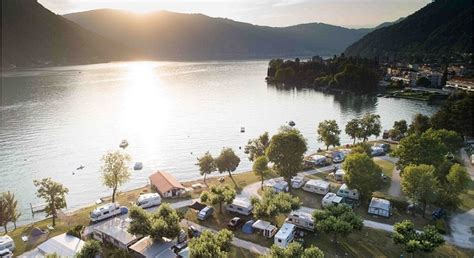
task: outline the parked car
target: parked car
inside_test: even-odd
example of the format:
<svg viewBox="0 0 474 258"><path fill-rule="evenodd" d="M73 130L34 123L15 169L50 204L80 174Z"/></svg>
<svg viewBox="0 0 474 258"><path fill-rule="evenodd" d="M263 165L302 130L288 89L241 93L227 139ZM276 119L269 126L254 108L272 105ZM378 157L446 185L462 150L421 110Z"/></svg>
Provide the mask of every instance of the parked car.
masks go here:
<svg viewBox="0 0 474 258"><path fill-rule="evenodd" d="M205 220L213 214L214 208L209 206L208 206L204 208L198 213L198 219L201 220Z"/></svg>
<svg viewBox="0 0 474 258"><path fill-rule="evenodd" d="M234 230L238 228L244 223L243 219L242 219L238 217L235 217L233 218L228 222L227 227L232 230Z"/></svg>
<svg viewBox="0 0 474 258"><path fill-rule="evenodd" d="M201 231L194 226L192 225L188 227L188 235L190 238L199 237L201 235Z"/></svg>
<svg viewBox="0 0 474 258"><path fill-rule="evenodd" d="M445 217L446 215L446 214L445 210L441 208L437 208L434 212L433 210L432 216L433 220L441 219Z"/></svg>

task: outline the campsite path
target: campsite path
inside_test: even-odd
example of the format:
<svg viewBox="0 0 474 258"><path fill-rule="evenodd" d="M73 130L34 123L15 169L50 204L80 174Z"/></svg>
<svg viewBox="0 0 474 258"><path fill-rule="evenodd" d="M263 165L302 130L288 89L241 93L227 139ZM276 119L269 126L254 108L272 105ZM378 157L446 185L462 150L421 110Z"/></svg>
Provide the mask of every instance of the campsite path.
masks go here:
<svg viewBox="0 0 474 258"><path fill-rule="evenodd" d="M244 248L252 252L260 255L264 255L268 254L269 250L269 248L248 241L235 237L234 237L232 241L232 244L238 247ZM202 232L204 230L209 230L213 232L217 232L217 230L202 226L198 224L185 219L184 218L181 222L181 226L183 226L187 227L192 225Z"/></svg>
<svg viewBox="0 0 474 258"><path fill-rule="evenodd" d="M470 158L463 147L462 149L461 147L460 151L461 157L463 161L464 165L466 168L469 174L470 174L471 180L474 180L474 167L471 163Z"/></svg>
<svg viewBox="0 0 474 258"><path fill-rule="evenodd" d="M400 174L400 170L398 170L395 165L392 173L391 182L390 186L388 190L388 195L398 197L402 196L401 187L400 180L401 182ZM388 155L383 156L375 157L375 159L385 160L386 161L396 164L397 161L398 163L398 158L392 157Z"/></svg>

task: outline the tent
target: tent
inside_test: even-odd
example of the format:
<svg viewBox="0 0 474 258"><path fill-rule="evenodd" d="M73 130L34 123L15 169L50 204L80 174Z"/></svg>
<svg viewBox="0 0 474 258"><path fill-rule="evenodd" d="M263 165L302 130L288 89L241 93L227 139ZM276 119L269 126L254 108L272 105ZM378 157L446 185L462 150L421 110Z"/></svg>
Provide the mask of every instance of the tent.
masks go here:
<svg viewBox="0 0 474 258"><path fill-rule="evenodd" d="M248 221L244 224L242 228L242 232L248 234L252 234L254 231L254 229L252 225L253 225L255 221L254 220L250 220Z"/></svg>

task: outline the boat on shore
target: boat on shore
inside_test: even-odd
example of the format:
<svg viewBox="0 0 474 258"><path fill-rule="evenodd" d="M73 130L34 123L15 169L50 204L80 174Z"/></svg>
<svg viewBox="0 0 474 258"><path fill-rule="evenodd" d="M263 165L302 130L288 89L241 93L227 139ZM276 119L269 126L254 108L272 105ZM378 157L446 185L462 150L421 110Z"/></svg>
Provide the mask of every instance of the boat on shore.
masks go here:
<svg viewBox="0 0 474 258"><path fill-rule="evenodd" d="M143 167L143 163L141 162L136 162L134 165L133 169L136 170L141 170Z"/></svg>
<svg viewBox="0 0 474 258"><path fill-rule="evenodd" d="M128 141L124 139L124 141L123 139L119 145L119 147L124 149L129 145Z"/></svg>

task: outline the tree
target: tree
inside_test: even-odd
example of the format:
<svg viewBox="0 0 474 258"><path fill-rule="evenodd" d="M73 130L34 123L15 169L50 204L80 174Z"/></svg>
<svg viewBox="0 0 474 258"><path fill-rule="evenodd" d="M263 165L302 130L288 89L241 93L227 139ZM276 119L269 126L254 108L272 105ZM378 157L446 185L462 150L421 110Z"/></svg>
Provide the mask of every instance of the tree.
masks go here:
<svg viewBox="0 0 474 258"><path fill-rule="evenodd" d="M356 189L359 191L362 200L367 200L371 197L373 192L381 187L382 181L382 170L367 154L363 153L354 153L347 157L343 164L343 168L345 171L344 180L348 187L352 189Z"/></svg>
<svg viewBox="0 0 474 258"><path fill-rule="evenodd" d="M107 252L107 258L131 258L133 257L129 251L125 249L119 248L113 248Z"/></svg>
<svg viewBox="0 0 474 258"><path fill-rule="evenodd" d="M92 239L91 240L87 240L84 244L80 252L76 254L76 257L79 258L94 258L102 252L102 249L101 244L99 241Z"/></svg>
<svg viewBox="0 0 474 258"><path fill-rule="evenodd" d="M213 205L219 205L219 212L222 213L222 205L223 203L230 204L232 203L236 196L236 191L228 186L229 185L224 185L216 186L214 185L207 191L202 192L200 197L201 201L206 203L210 203Z"/></svg>
<svg viewBox="0 0 474 258"><path fill-rule="evenodd" d="M416 85L422 87L429 87L431 85L431 81L427 78L425 77L421 77L416 80Z"/></svg>
<svg viewBox="0 0 474 258"><path fill-rule="evenodd" d="M257 138L249 140L246 146L245 147L245 151L249 156L249 161L255 161L258 157L266 155L265 154L266 149L269 145L270 141L269 132L265 132Z"/></svg>
<svg viewBox="0 0 474 258"><path fill-rule="evenodd" d="M363 142L361 142L356 144L352 147L351 152L352 154L357 153L364 153L370 156L372 151L371 149L371 145L369 143Z"/></svg>
<svg viewBox="0 0 474 258"><path fill-rule="evenodd" d="M291 194L282 192L276 193L271 189L267 190L263 191L262 198L253 197L251 201L253 206L253 214L256 219L268 219L274 221L276 216L280 214L285 214L290 212L299 208L301 204L299 197L293 197Z"/></svg>
<svg viewBox="0 0 474 258"><path fill-rule="evenodd" d="M405 167L401 179L401 186L403 191L409 198L415 202L422 204L422 216L425 216L426 205L435 202L439 186L438 181L435 176L435 168L430 165L421 164L423 165L412 165Z"/></svg>
<svg viewBox="0 0 474 258"><path fill-rule="evenodd" d="M410 123L409 132L412 133L421 134L430 128L431 128L431 125L430 118L427 116L419 113L415 115L411 124Z"/></svg>
<svg viewBox="0 0 474 258"><path fill-rule="evenodd" d="M102 170L102 176L103 184L107 187L112 189L112 202L115 202L115 198L116 192L118 187L128 181L130 177L130 172L128 167L128 163L131 159L130 155L120 151L115 151L113 152L109 152L102 157L103 163L101 170Z"/></svg>
<svg viewBox="0 0 474 258"><path fill-rule="evenodd" d="M37 197L44 199L46 203L45 212L47 216L52 216L52 225L55 226L55 222L58 215L57 211L67 207L66 200L66 195L69 191L69 189L65 187L61 184L52 180L51 178L45 178L40 181L38 180L34 180L34 185L38 188L36 193Z"/></svg>
<svg viewBox="0 0 474 258"><path fill-rule="evenodd" d="M263 186L265 177L269 172L268 163L268 159L264 156L260 156L254 161L253 166L253 170L256 175L260 177L261 177L261 188L263 191Z"/></svg>
<svg viewBox="0 0 474 258"><path fill-rule="evenodd" d="M235 171L239 165L240 161L240 159L231 148L223 148L223 149L220 154L215 160L216 165L219 172L219 173L228 172L229 176L233 182L236 187L237 187L237 185L233 178L231 173Z"/></svg>
<svg viewBox="0 0 474 258"><path fill-rule="evenodd" d="M214 159L208 150L202 157L198 158L198 163L195 165L199 166L200 172L200 174L204 176L204 183L206 183L206 176L217 170L216 164Z"/></svg>
<svg viewBox="0 0 474 258"><path fill-rule="evenodd" d="M276 245L272 245L271 249L270 250L270 254L266 257L271 258L285 258L289 257L310 258L324 258L324 253L319 248L312 245L311 246L307 248L303 248L303 247L300 243L296 242L292 242L285 248L280 247Z"/></svg>
<svg viewBox="0 0 474 258"><path fill-rule="evenodd" d="M399 144L397 149L392 152L392 155L399 158L397 165L398 169L402 169L407 166L412 164L417 165L421 164L425 164L437 166L443 162L444 158L448 151L446 147L438 138L434 137L429 133L422 133L421 135L415 134L411 134L401 140Z"/></svg>
<svg viewBox="0 0 474 258"><path fill-rule="evenodd" d="M266 149L268 160L274 163L273 169L287 181L288 185L291 190L291 178L296 175L299 170L301 169L303 161L303 155L307 150L307 145L305 140L299 132L294 129L290 131L282 131L272 137L268 148Z"/></svg>
<svg viewBox="0 0 474 258"><path fill-rule="evenodd" d="M132 220L129 227L128 232L135 235L150 235L154 240L161 241L163 237L171 239L177 238L181 230L179 224L180 218L176 210L167 203L162 203L155 213L151 214L147 212L140 208L136 207L131 208L130 213L130 217Z"/></svg>
<svg viewBox="0 0 474 258"><path fill-rule="evenodd" d="M394 122L393 129L398 131L400 133L403 137L408 130L408 126L406 120L402 120L404 119L397 121Z"/></svg>
<svg viewBox="0 0 474 258"><path fill-rule="evenodd" d="M474 119L474 94L468 94L463 92L451 94L448 99L435 114L431 117L431 121L433 128L438 129L443 129L452 130L458 132L462 136L470 136L474 135L474 126L472 122Z"/></svg>
<svg viewBox="0 0 474 258"><path fill-rule="evenodd" d="M15 199L15 195L9 191L7 192L2 194L6 205L6 210L8 221L6 222L12 222L14 225L15 230L17 228L16 223L19 218L21 214L18 210L17 206L18 204L17 200Z"/></svg>
<svg viewBox="0 0 474 258"><path fill-rule="evenodd" d="M360 122L359 119L354 118L347 123L345 129L345 133L351 137L352 140L353 138L353 144L355 144L356 140L361 134Z"/></svg>
<svg viewBox="0 0 474 258"><path fill-rule="evenodd" d="M458 164L453 164L450 169L444 180L440 180L440 188L437 199L436 203L444 208L454 210L460 205L461 201L460 194L466 191L471 181L471 179L466 169Z"/></svg>
<svg viewBox="0 0 474 258"><path fill-rule="evenodd" d="M360 120L360 138L362 138L364 142L367 141L368 137L372 136L372 135L377 137L379 136L381 131L381 127L380 116L375 114L367 114L361 119Z"/></svg>
<svg viewBox="0 0 474 258"><path fill-rule="evenodd" d="M357 215L354 212L348 205L338 205L336 206L332 205L324 210L317 210L313 213L313 217L316 222L316 230L326 233L333 233L333 242L337 244L337 235L340 234L344 236L348 235L356 230L362 229L363 223L362 219Z"/></svg>
<svg viewBox="0 0 474 258"><path fill-rule="evenodd" d="M5 233L7 233L8 232L7 227L8 222L9 222L7 206L6 202L3 197L3 193L1 196L0 194L0 226L3 226L4 228Z"/></svg>
<svg viewBox="0 0 474 258"><path fill-rule="evenodd" d="M425 133L427 137L431 137L432 138L437 139L446 147L448 151L453 153L457 151L461 148L463 144L463 140L462 138L457 132L444 129L435 130L430 128Z"/></svg>
<svg viewBox="0 0 474 258"><path fill-rule="evenodd" d="M324 142L327 148L325 149L329 149L330 144L334 147L340 145L340 138L339 136L341 132L335 120L323 120L325 121L319 123L317 132L319 136L318 139L319 142Z"/></svg>
<svg viewBox="0 0 474 258"><path fill-rule="evenodd" d="M412 222L408 220L402 220L404 221L394 224L394 231L392 238L395 244L399 244L403 245L406 251L412 254L412 258L416 251L421 250L425 252L430 253L434 251L438 247L444 243L444 239L441 234L439 234L435 227L431 225L425 227L422 232L417 232Z"/></svg>
<svg viewBox="0 0 474 258"><path fill-rule="evenodd" d="M191 239L188 244L190 253L190 257L199 258L227 257L228 253L230 249L233 237L233 233L227 229L223 229L216 233L206 230L202 233L199 237Z"/></svg>

